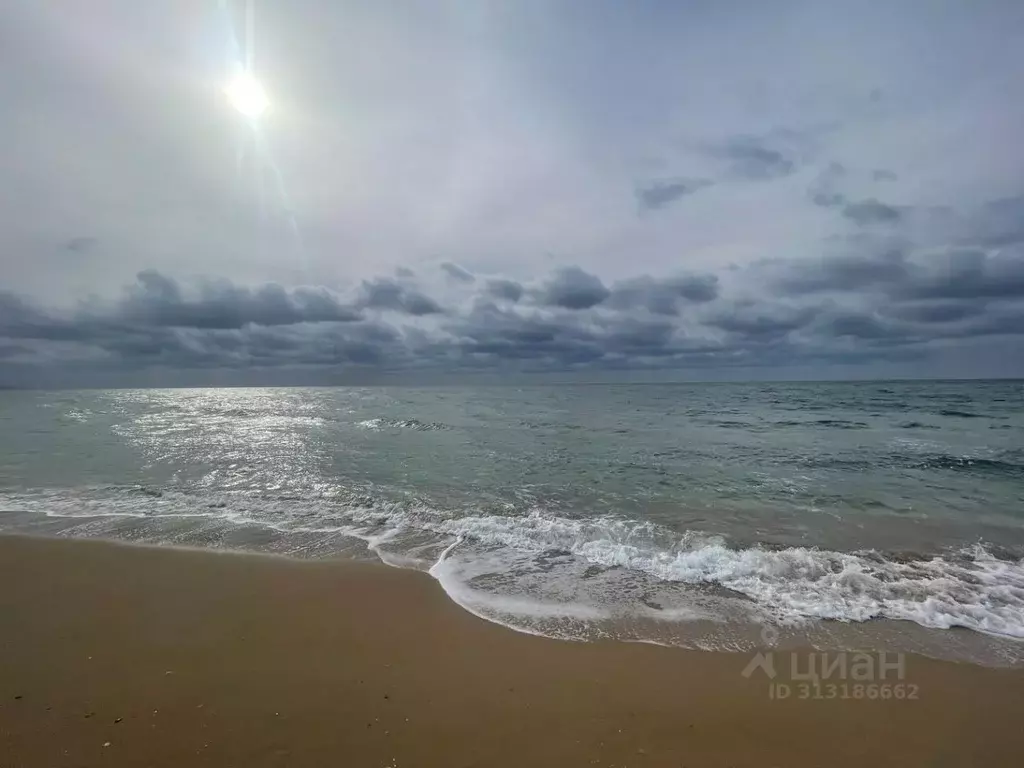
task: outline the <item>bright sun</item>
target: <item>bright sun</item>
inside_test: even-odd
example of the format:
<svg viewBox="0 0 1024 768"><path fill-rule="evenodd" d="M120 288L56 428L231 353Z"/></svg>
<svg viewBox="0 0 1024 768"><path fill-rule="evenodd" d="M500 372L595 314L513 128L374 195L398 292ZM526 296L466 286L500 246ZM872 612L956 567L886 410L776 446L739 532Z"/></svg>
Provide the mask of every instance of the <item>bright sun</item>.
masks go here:
<svg viewBox="0 0 1024 768"><path fill-rule="evenodd" d="M261 116L270 105L265 91L260 83L250 74L243 72L235 77L225 88L225 93L230 104L239 112L247 117L255 119Z"/></svg>

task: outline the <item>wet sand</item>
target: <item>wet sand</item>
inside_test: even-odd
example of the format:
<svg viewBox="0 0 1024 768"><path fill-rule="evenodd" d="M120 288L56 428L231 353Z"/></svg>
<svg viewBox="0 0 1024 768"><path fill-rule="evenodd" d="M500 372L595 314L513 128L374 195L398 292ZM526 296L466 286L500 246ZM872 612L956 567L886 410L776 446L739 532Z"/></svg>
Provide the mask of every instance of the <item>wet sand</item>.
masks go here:
<svg viewBox="0 0 1024 768"><path fill-rule="evenodd" d="M0 766L239 766L648 766L1018 766L1024 754L1024 672L906 658L904 685L914 685L917 699L856 699L799 697L801 681L790 680L788 654L776 654L777 681L793 686L788 699L770 699L768 679L759 671L742 676L752 656L611 643L576 644L522 635L475 618L452 603L428 575L381 566L343 562L296 562L278 558L125 546L96 542L0 537Z"/></svg>

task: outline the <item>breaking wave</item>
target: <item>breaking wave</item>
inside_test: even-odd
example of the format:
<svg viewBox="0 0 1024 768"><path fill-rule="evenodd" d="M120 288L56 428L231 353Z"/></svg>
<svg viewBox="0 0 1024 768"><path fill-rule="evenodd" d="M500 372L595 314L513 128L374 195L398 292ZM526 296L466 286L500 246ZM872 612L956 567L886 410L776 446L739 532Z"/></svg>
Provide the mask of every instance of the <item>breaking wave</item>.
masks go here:
<svg viewBox="0 0 1024 768"><path fill-rule="evenodd" d="M452 428L445 424L437 422L423 422L416 419L398 419L374 418L358 422L357 426L364 429L375 431L381 431L387 429L407 429L417 431L427 431L448 430Z"/></svg>
<svg viewBox="0 0 1024 768"><path fill-rule="evenodd" d="M911 465L915 468L958 471L1000 475L1008 477L1024 477L1024 464L1004 459L976 457L964 457L939 454L924 458Z"/></svg>
<svg viewBox="0 0 1024 768"><path fill-rule="evenodd" d="M802 457L799 462L800 466L813 469L837 469L859 471L871 471L880 467L936 471L951 471L989 476L996 475L1012 478L1024 477L1024 463L1021 459L1019 451L1001 451L988 456L956 455L941 453L894 453L880 456L876 459L853 459L812 456Z"/></svg>
<svg viewBox="0 0 1024 768"><path fill-rule="evenodd" d="M878 619L901 620L937 630L959 627L1006 638L1024 639L1024 560L979 545L964 550L912 555L871 551L841 552L799 547L733 547L726 539L696 531L676 532L656 524L611 516L577 521L536 509L527 514L457 514L421 505L368 498L270 498L248 494L197 494L132 486L0 494L0 529L136 540L157 543L246 548L271 538L292 544L276 551L299 557L338 555L323 543L337 537L361 541L388 564L430 571L455 601L478 614L517 628L556 636L585 637L588 623L633 617L660 621L770 621L790 626L818 620L854 623Z"/></svg>

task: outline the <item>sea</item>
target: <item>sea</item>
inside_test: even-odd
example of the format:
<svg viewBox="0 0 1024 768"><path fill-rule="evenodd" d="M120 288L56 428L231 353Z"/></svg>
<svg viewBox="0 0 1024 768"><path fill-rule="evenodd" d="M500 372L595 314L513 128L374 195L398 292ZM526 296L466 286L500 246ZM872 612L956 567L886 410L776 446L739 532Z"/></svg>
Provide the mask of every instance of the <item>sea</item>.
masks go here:
<svg viewBox="0 0 1024 768"><path fill-rule="evenodd" d="M576 641L619 640L703 649L744 651L769 644L902 651L996 666L1024 664L1024 382L1003 380L818 383L541 384L527 386L167 389L0 392L0 532L83 538L317 559L369 559L430 573L453 601L475 615L519 631Z"/></svg>

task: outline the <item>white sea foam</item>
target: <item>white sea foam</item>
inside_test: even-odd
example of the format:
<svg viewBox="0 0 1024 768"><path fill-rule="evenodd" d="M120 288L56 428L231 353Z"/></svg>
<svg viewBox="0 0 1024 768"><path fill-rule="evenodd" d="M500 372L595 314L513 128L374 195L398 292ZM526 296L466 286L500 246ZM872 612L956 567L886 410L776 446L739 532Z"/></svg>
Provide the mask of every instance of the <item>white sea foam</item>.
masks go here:
<svg viewBox="0 0 1024 768"><path fill-rule="evenodd" d="M384 561L398 567L429 568L454 601L473 612L524 629L540 626L549 635L551 621L593 622L633 615L667 621L719 620L747 604L750 616L792 624L819 618L855 623L877 618L904 620L935 629L960 627L1009 638L1024 639L1024 561L997 559L982 547L916 559L894 559L875 552L839 552L797 547L781 549L730 547L725 540L698 532L679 534L653 524L612 517L576 521L537 510L526 516L486 515L454 517L422 505L344 505L333 499L297 501L226 494L202 499L171 491L159 495L139 489L98 490L85 493L59 491L0 494L0 509L41 513L49 517L105 519L147 525L178 519L204 519L213 527L256 526L291 536L357 536ZM652 607L642 601L649 592L683 586L690 590L672 592L668 603L659 596ZM721 591L711 599L699 591L708 588Z"/></svg>
<svg viewBox="0 0 1024 768"><path fill-rule="evenodd" d="M886 559L874 553L844 553L805 548L767 549L762 548L732 549L722 539L691 532L679 538L671 548L653 548L651 543L668 538L651 525L618 520L576 521L534 515L527 518L492 517L455 519L436 526L441 530L490 544L525 550L563 549L591 564L643 572L660 580L690 584L718 585L746 596L778 621L789 622L813 618L860 622L875 618L908 620L930 628L961 627L1014 638L1024 638L1024 562L998 560L978 545L972 551L905 562Z"/></svg>

